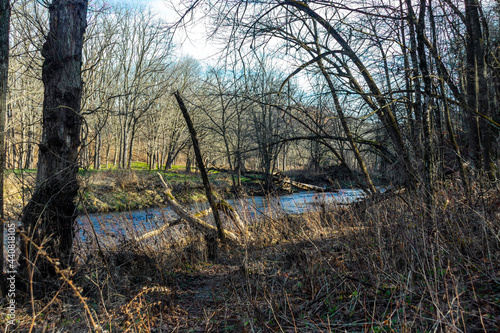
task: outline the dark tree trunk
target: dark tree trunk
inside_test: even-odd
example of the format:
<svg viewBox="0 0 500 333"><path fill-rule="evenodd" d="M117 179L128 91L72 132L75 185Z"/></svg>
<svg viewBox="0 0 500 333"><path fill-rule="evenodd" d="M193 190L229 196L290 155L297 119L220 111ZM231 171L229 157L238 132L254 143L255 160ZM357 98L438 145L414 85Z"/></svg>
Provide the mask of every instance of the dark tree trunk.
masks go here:
<svg viewBox="0 0 500 333"><path fill-rule="evenodd" d="M33 132L30 128L28 131L28 135L26 149L26 156L24 164L24 169L30 169L32 168L33 156L33 147L32 143L33 139Z"/></svg>
<svg viewBox="0 0 500 333"><path fill-rule="evenodd" d="M186 165L185 172L189 174L192 172L192 161L190 152L190 148L188 148L186 156Z"/></svg>
<svg viewBox="0 0 500 333"><path fill-rule="evenodd" d="M483 167L480 127L479 118L476 112L480 112L487 115L487 90L482 86L483 82L484 60L484 44L483 37L481 32L478 3L476 0L465 0L466 21L467 35L466 46L467 62L466 73L467 81L466 85L467 93L467 105L469 109L467 113L467 124L469 147L469 155L474 167L479 169Z"/></svg>
<svg viewBox="0 0 500 333"><path fill-rule="evenodd" d="M32 198L23 210L22 221L25 231L35 244L43 246L48 256L59 259L62 267L67 267L71 264L76 210L75 201L78 189L77 177L81 122L80 107L82 88L81 72L83 35L86 28L87 0L54 0L49 7L50 19L50 29L43 47L42 54L45 60L42 69L42 79L45 89L43 107L43 127L42 140L39 147L39 156L35 190ZM27 261L35 262L36 267L33 281L36 287L38 282L55 277L55 269L41 256L35 261L36 254L32 245L23 243L20 245L23 250L20 260L21 268L20 272L25 282L28 278ZM36 288L39 293L44 291L40 288ZM52 285L44 285L50 289Z"/></svg>
<svg viewBox="0 0 500 333"><path fill-rule="evenodd" d="M244 169L244 162L242 158L242 155L240 150L239 149L236 153L236 160L235 173L237 176L237 184L238 188L241 188L241 176L242 172Z"/></svg>
<svg viewBox="0 0 500 333"><path fill-rule="evenodd" d="M189 131L191 136L193 149L200 174L202 178L206 193L206 196L211 206L220 241L225 244L226 240L219 213L208 177L208 175L203 162L196 131L192 122L190 116L186 107L178 91L174 95L178 103L183 115L187 125Z"/></svg>
<svg viewBox="0 0 500 333"><path fill-rule="evenodd" d="M485 21L485 17L478 0L469 0L470 4L466 7L466 11L471 11L475 13L470 16L470 25L472 29L473 47L475 53L477 89L478 111L485 117L490 118L492 114L490 106L490 85L488 65L488 58L490 53L487 48L487 42L489 38L488 28ZM479 126L482 158L481 165L491 181L496 182L496 165L493 152L494 148L494 140L493 129L490 123L486 121L483 117L479 117Z"/></svg>
<svg viewBox="0 0 500 333"><path fill-rule="evenodd" d="M133 156L133 150L134 140L136 133L136 122L135 119L131 126L131 130L129 142L128 147L128 152L127 156L126 167L127 169L131 169L131 165Z"/></svg>
<svg viewBox="0 0 500 333"><path fill-rule="evenodd" d="M425 188L424 194L427 207L427 213L430 220L433 216L432 212L434 208L434 174L435 170L434 163L435 159L433 145L433 136L431 122L431 112L434 106L432 95L432 81L430 75L425 48L424 37L426 10L426 0L420 0L420 9L417 27L417 38L418 42L417 47L420 70L424 84L424 102L422 110L422 127L424 136L423 155L424 190Z"/></svg>
<svg viewBox="0 0 500 333"><path fill-rule="evenodd" d="M105 167L107 170L108 166L108 162L110 149L110 144L108 144L106 145L105 154Z"/></svg>
<svg viewBox="0 0 500 333"><path fill-rule="evenodd" d="M99 170L101 167L101 150L102 146L101 135L100 133L97 133L95 140L94 159L94 168L95 170Z"/></svg>
<svg viewBox="0 0 500 333"><path fill-rule="evenodd" d="M436 178L437 177L444 181L444 152L443 148L445 140L444 133L443 122L440 104L436 99L433 115L434 118L433 121L434 126L438 134L437 139L437 143L434 144L435 154L436 158L435 165ZM428 0L429 3L428 8L429 18L432 36L432 44L434 49L438 49L437 40L437 31L432 0ZM438 65L435 60L430 62L431 72L436 72L434 71L438 69ZM434 94L438 95L439 93L437 85L433 85L432 88ZM426 43L422 41L424 44Z"/></svg>
<svg viewBox="0 0 500 333"><path fill-rule="evenodd" d="M7 108L7 102L6 98L7 94L8 74L9 52L9 40L10 18L10 0L0 0L0 248L1 252L0 259L0 272L3 276L4 231L4 197L3 193L4 175L6 151L5 148L5 119ZM2 291L1 295L3 296L4 292L4 283L6 280L2 278L1 286Z"/></svg>
<svg viewBox="0 0 500 333"><path fill-rule="evenodd" d="M407 20L408 21L410 44L410 54L412 66L411 77L413 78L413 82L415 89L415 97L411 99L413 105L415 125L413 126L414 132L412 132L412 142L417 153L421 152L422 144L422 113L423 115L422 109L421 86L419 68L417 53L417 46L415 26L416 26L416 19L411 0L406 0L408 13Z"/></svg>
<svg viewBox="0 0 500 333"><path fill-rule="evenodd" d="M171 169L173 164L174 156L173 154L169 152L167 156L167 158L165 164L164 172L166 172Z"/></svg>

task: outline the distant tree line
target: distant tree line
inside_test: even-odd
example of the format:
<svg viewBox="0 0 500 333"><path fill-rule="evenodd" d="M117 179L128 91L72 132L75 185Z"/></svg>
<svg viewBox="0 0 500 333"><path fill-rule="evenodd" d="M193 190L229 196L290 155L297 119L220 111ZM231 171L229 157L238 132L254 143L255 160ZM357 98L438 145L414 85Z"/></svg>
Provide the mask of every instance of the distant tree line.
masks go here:
<svg viewBox="0 0 500 333"><path fill-rule="evenodd" d="M430 184L452 172L458 172L465 181L471 171L496 179L498 157L498 9L496 3L467 1L374 2L370 5L325 2L267 1L256 3L236 0L230 4L219 2L210 12L219 36L229 40L226 59L218 65L202 67L195 59L177 59L166 22L144 7L111 6L96 1L91 6L84 46L82 113L84 117L80 163L83 168L115 167L128 169L134 161L146 162L151 169L170 169L179 156L190 165L192 156L186 128L170 92L180 90L190 105L202 137L207 162L227 165L238 174L247 163L269 174L278 169L309 167L315 170L340 163L362 175L361 184L374 192L372 176L383 175L394 182L412 186L423 183ZM42 61L39 51L45 34L47 15L39 3L19 0L14 7L9 87L7 107L7 168L35 169L41 128L42 88L39 71ZM359 144L360 140L375 141L373 145ZM294 136L304 140L289 140Z"/></svg>

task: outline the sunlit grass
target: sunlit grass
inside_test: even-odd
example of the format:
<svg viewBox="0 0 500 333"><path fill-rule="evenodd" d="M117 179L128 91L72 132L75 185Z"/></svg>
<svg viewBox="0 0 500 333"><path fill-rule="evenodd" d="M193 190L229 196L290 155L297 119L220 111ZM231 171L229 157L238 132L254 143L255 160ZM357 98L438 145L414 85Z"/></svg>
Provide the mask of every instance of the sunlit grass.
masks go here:
<svg viewBox="0 0 500 333"><path fill-rule="evenodd" d="M147 231L146 224L120 231L129 221L119 220L103 223L101 227L107 228L108 236L100 238L102 252L98 254L95 243L89 243L77 249L80 262L76 267L75 283L83 288L87 301L103 327L113 327L112 331L161 331L308 332L469 332L496 332L500 309L495 306L500 298L498 255L500 251L499 231L500 223L493 210L500 199L500 189L476 193L473 201L466 201L459 186L450 184L440 187L432 220L427 219L426 208L418 192L395 195L388 200L372 202L358 207L327 205L318 206L317 211L300 215L285 215L278 206L263 213L260 219L249 226L250 237L221 249L217 261L208 261L206 239L190 228L168 228L162 233L146 241L130 244L129 240ZM61 308L38 318L60 324L59 313L72 325L85 326L77 303L63 297L53 306ZM154 229L165 225L166 219L149 221ZM124 186L136 183L137 179L130 175ZM249 213L242 213L242 220L250 221ZM233 230L226 220L226 228Z"/></svg>
<svg viewBox="0 0 500 333"><path fill-rule="evenodd" d="M20 175L24 173L36 173L37 169L7 169L6 168L5 173L8 174L12 173L16 175Z"/></svg>

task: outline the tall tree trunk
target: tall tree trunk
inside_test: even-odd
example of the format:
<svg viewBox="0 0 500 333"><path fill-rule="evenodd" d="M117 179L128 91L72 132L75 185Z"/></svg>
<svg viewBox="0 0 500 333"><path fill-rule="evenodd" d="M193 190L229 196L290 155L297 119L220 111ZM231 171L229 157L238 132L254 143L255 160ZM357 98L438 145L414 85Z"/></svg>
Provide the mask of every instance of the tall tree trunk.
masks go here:
<svg viewBox="0 0 500 333"><path fill-rule="evenodd" d="M122 143L121 141L122 146L120 150L121 152L121 158L119 164L119 168L124 169L126 168L127 155L128 151L129 129L128 121L125 121L123 126L122 133Z"/></svg>
<svg viewBox="0 0 500 333"><path fill-rule="evenodd" d="M417 48L420 72L421 72L424 83L424 102L422 112L422 125L424 137L423 154L423 160L424 164L423 168L424 178L425 199L429 216L433 216L432 211L434 208L434 163L435 159L433 145L433 137L431 121L431 111L434 106L432 95L432 84L425 50L424 35L426 10L426 0L420 0L420 9L417 27Z"/></svg>
<svg viewBox="0 0 500 333"><path fill-rule="evenodd" d="M186 159L186 163L185 172L189 174L192 172L191 167L192 169L192 165L191 152L190 154L191 148L189 147L187 148Z"/></svg>
<svg viewBox="0 0 500 333"><path fill-rule="evenodd" d="M0 275L2 275L1 288L1 296L4 296L4 284L5 280L3 276L4 258L3 260L4 248L4 193L3 189L4 185L4 175L6 151L5 148L5 118L7 111L7 96L8 74L9 52L9 40L10 18L10 13L11 9L9 0L0 0Z"/></svg>
<svg viewBox="0 0 500 333"><path fill-rule="evenodd" d="M404 72L406 92L406 96L407 102L405 106L407 114L407 124L412 139L411 144L415 152L417 149L418 135L416 123L415 118L415 107L413 101L413 93L412 95L413 87L412 76L409 72L410 66L410 62L408 54L408 48L406 43L405 20L404 16L406 16L403 9L403 2L404 1L400 0L401 23L400 30L400 40L402 40L401 49L404 61L404 68L406 69ZM381 159L381 165L385 162Z"/></svg>
<svg viewBox="0 0 500 333"><path fill-rule="evenodd" d="M80 107L82 90L81 72L83 35L86 28L87 0L54 0L49 7L50 28L41 52L44 59L42 70L42 79L45 89L43 107L43 125L42 140L39 147L39 156L35 192L23 211L22 221L25 231L34 243L43 246L48 256L59 259L62 268L67 267L71 264L76 210L75 201L78 189L77 178L81 123ZM29 280L28 265L35 263L33 280L36 284L56 275L54 267L42 256L35 259L37 254L33 246L22 241L21 249L28 249L20 257L21 273L25 283ZM57 285L45 285L49 290ZM43 292L43 289L36 288L38 292Z"/></svg>
<svg viewBox="0 0 500 333"><path fill-rule="evenodd" d="M27 139L26 156L24 165L24 169L31 169L33 160L33 147L32 143L34 139L33 131L31 129L31 124L28 128Z"/></svg>
<svg viewBox="0 0 500 333"><path fill-rule="evenodd" d="M18 151L16 155L15 155L17 158L16 162L18 170L23 168L23 166L24 143L25 141L24 134L25 130L24 129L24 124L22 123L25 123L23 115L24 112L21 112L21 121L22 127L19 132L20 132L20 141L19 139L20 144L18 144Z"/></svg>
<svg viewBox="0 0 500 333"><path fill-rule="evenodd" d="M106 146L105 153L105 166L106 170L108 168L108 164L110 149L110 145L109 142Z"/></svg>
<svg viewBox="0 0 500 333"><path fill-rule="evenodd" d="M438 134L438 138L437 142L434 146L436 158L437 158L435 168L436 166L436 176L443 180L444 180L444 152L443 147L445 139L444 138L444 131L442 117L441 112L440 103L435 103L435 109L433 114L434 120L435 128ZM437 31L432 0L429 0L428 10L429 14L429 18L432 36L432 40L433 48L436 49L438 48L437 43ZM430 62L431 66L431 73L434 69L432 65L435 65L437 70L439 65L435 60ZM438 96L439 92L436 85L432 87L434 93Z"/></svg>
<svg viewBox="0 0 500 333"><path fill-rule="evenodd" d="M238 189L241 188L241 180L243 165L242 155L240 150L238 146L238 149L236 153L236 163L235 172L237 176L237 185Z"/></svg>
<svg viewBox="0 0 500 333"><path fill-rule="evenodd" d="M167 158L165 164L164 172L166 172L171 169L172 169L172 166L174 158L174 154L170 152L168 152Z"/></svg>
<svg viewBox="0 0 500 333"><path fill-rule="evenodd" d="M15 152L15 143L14 145L15 137L14 130L11 126L10 131L9 129L11 122L10 115L9 117L9 112L7 111L8 116L7 117L7 121L6 125L7 129L6 138L6 167L9 168L14 168L15 166L15 158L14 160Z"/></svg>
<svg viewBox="0 0 500 333"><path fill-rule="evenodd" d="M466 45L466 58L467 62L466 73L467 105L470 110L467 114L467 124L469 147L469 156L475 168L480 169L484 168L483 161L483 155L482 151L479 118L474 112L480 112L484 114L487 109L487 104L484 99L487 101L487 90L482 87L480 92L480 84L484 84L483 80L484 60L484 43L480 25L479 12L479 5L477 0L465 0L465 12L467 34ZM480 96L480 94L486 94L486 96Z"/></svg>
<svg viewBox="0 0 500 333"><path fill-rule="evenodd" d="M136 125L135 120L134 122L131 126L131 130L129 142L128 147L128 152L127 156L126 167L127 169L131 169L131 165L133 156L133 148L134 140L136 133Z"/></svg>
<svg viewBox="0 0 500 333"><path fill-rule="evenodd" d="M485 18L478 0L466 0L466 19L471 30L470 32L473 51L475 54L475 62L477 102L478 111L484 116L490 118L492 113L490 107L490 93L488 75L488 53L486 43L489 37L488 27L485 22ZM496 166L493 154L493 129L490 124L482 117L478 119L482 162L480 163L491 181L496 181Z"/></svg>
<svg viewBox="0 0 500 333"><path fill-rule="evenodd" d="M101 154L102 142L100 130L99 131L96 136L95 141L95 145L94 164L94 168L95 170L99 170L101 167Z"/></svg>
<svg viewBox="0 0 500 333"><path fill-rule="evenodd" d="M415 90L415 97L411 99L413 103L414 117L416 124L414 127L414 136L413 138L415 150L418 154L422 147L422 115L423 113L422 108L421 85L417 53L416 30L415 32L416 20L415 13L414 13L411 0L406 0L408 13L407 17L410 36L410 55L412 66L412 71L411 75Z"/></svg>

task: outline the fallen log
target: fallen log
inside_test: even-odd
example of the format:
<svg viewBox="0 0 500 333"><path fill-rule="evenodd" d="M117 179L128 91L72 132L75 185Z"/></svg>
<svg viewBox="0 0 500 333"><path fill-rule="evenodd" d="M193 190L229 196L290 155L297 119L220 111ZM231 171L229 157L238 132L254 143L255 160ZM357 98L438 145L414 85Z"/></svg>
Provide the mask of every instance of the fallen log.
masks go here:
<svg viewBox="0 0 500 333"><path fill-rule="evenodd" d="M248 231L246 229L245 224L244 224L236 210L228 203L222 199L216 203L217 208L224 213L227 217L231 219L242 235L248 235ZM205 210L195 214L194 216L199 218L207 216L212 213L212 209L209 208Z"/></svg>
<svg viewBox="0 0 500 333"><path fill-rule="evenodd" d="M313 185L302 183L288 179L283 179L284 184L285 183L301 189L308 190L316 191L321 192L325 190L323 187Z"/></svg>
<svg viewBox="0 0 500 333"><path fill-rule="evenodd" d="M223 212L232 220L242 235L248 236L248 232L246 229L244 224L235 209L225 201L222 200L217 203L218 208ZM140 242L160 234L169 228L179 224L185 221L181 218L171 221L167 221L164 225L154 230L147 232L140 236L132 238L129 243ZM194 218L199 218L207 216L212 213L212 209L209 208L194 214Z"/></svg>
<svg viewBox="0 0 500 333"><path fill-rule="evenodd" d="M160 234L167 229L176 225L180 224L182 221L182 219L177 219L175 220L166 222L164 225L157 229L147 232L144 234L140 236L136 237L134 237L132 241L135 242L139 242L150 238Z"/></svg>
<svg viewBox="0 0 500 333"><path fill-rule="evenodd" d="M213 234L215 238L217 232L217 228L203 221L194 215L185 210L176 200L173 196L169 187L164 180L162 176L158 173L161 181L165 188L164 192L166 196L166 201L169 206L179 217L188 222L191 227L196 230L206 235ZM223 230L225 236L235 242L238 238L235 234L227 230Z"/></svg>
<svg viewBox="0 0 500 333"><path fill-rule="evenodd" d="M321 192L325 190L325 188L319 186L298 182L290 179L280 172L272 174L273 181L279 182L296 187L301 189ZM265 175L265 173L261 171L251 170L247 170L240 173L246 177L253 178L252 175ZM231 173L232 171L231 169L223 167L213 166L207 170L211 170L221 172Z"/></svg>

